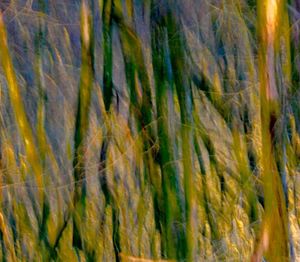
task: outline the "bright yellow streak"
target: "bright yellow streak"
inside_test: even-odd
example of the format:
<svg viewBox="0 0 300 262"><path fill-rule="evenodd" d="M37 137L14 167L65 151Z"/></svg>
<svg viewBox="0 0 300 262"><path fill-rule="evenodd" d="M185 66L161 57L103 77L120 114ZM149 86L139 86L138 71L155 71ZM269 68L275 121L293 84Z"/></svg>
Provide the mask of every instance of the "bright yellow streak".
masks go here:
<svg viewBox="0 0 300 262"><path fill-rule="evenodd" d="M277 25L278 15L278 0L266 0L266 19L267 29L268 39L269 41L273 41L274 39L275 30Z"/></svg>
<svg viewBox="0 0 300 262"><path fill-rule="evenodd" d="M14 113L16 122L21 136L23 138L25 151L28 159L28 161L36 178L37 187L42 188L43 186L43 180L42 175L43 170L40 161L39 153L35 145L33 133L27 117L23 101L20 93L20 89L18 84L11 57L10 56L7 40L6 30L2 15L0 12L0 62L7 80L9 96ZM41 203L43 203L43 198L42 191L40 191L40 195Z"/></svg>

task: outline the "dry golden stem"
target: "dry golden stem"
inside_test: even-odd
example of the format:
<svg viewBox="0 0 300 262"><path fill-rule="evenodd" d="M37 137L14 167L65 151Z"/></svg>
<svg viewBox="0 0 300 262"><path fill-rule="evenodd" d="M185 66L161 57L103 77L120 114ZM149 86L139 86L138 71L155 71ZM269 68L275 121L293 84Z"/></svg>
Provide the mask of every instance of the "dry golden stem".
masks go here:
<svg viewBox="0 0 300 262"><path fill-rule="evenodd" d="M7 233L6 227L2 213L0 213L0 230L2 234L3 240L5 246L9 252L11 256L12 261L15 262L16 260L16 258L13 246L10 243Z"/></svg>
<svg viewBox="0 0 300 262"><path fill-rule="evenodd" d="M22 98L20 92L15 73L11 57L9 51L5 26L2 15L0 12L0 58L6 79L7 79L9 95L11 103L14 113L18 128L21 136L24 143L25 152L31 169L35 177L37 185L40 190L39 196L41 205L43 202L43 197L42 188L43 186L42 167L39 156L38 151L35 144L32 130L28 120Z"/></svg>

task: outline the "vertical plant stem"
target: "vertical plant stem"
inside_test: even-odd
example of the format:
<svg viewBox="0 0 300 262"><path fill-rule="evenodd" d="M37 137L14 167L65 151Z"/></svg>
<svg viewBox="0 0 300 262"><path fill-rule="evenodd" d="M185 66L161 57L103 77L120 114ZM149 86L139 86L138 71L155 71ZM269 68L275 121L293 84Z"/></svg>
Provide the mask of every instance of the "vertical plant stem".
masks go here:
<svg viewBox="0 0 300 262"><path fill-rule="evenodd" d="M94 76L94 66L93 68L94 60L94 50L93 27L92 20L88 4L83 0L81 8L81 51L82 49L81 58L81 68L79 90L75 129L74 144L73 172L75 184L75 189L73 200L73 206L74 210L73 215L73 245L75 249L83 249L83 233L81 229L83 224L85 214L86 190L85 159L85 141L88 133L89 123L89 115L91 98Z"/></svg>
<svg viewBox="0 0 300 262"><path fill-rule="evenodd" d="M262 177L264 190L265 208L265 215L262 230L260 244L261 248L253 257L253 261L258 261L264 253L269 261L288 261L289 257L288 244L288 222L283 189L275 160L276 132L276 125L279 118L280 109L279 92L276 80L276 73L275 66L278 52L280 36L274 28L280 28L281 18L281 10L285 10L285 0L275 1L266 0L257 2L258 8L259 53L259 72L261 105L261 122L262 144Z"/></svg>
<svg viewBox="0 0 300 262"><path fill-rule="evenodd" d="M179 22L175 19L176 13L169 12L167 24L168 32L168 37L173 75L176 87L180 110L181 122L182 153L184 180L185 206L186 224L186 261L193 261L194 251L193 226L193 217L192 213L194 204L193 193L193 178L192 145L192 98L189 79L188 78L186 58L184 43L184 37L183 37Z"/></svg>
<svg viewBox="0 0 300 262"><path fill-rule="evenodd" d="M24 143L25 152L31 169L36 181L38 187L39 203L42 207L44 198L43 187L43 180L42 167L39 156L38 151L35 144L33 133L28 120L20 92L11 58L9 52L5 27L3 19L2 14L0 14L0 58L5 75L7 80L8 86L9 95L15 118L19 131Z"/></svg>
<svg viewBox="0 0 300 262"><path fill-rule="evenodd" d="M154 208L154 214L155 226L157 230L161 231L160 224L161 206L160 180L159 182L160 177L157 171L156 165L154 161L155 149L154 145L155 139L151 124L153 121L153 108L152 103L150 82L146 65L143 54L142 45L141 41L133 28L128 25L125 21L122 10L120 1L115 1L114 14L114 21L118 27L121 45L125 66L125 74L130 96L130 111L135 119L137 126L138 133L141 134L143 145L144 179L145 185L141 184L141 203L143 201L145 186L150 186ZM138 82L140 82L142 93L140 97L138 90L139 89ZM133 27L133 17L131 17L131 23ZM129 6L126 7L132 10L134 9ZM144 217L141 213L140 216L140 218Z"/></svg>
<svg viewBox="0 0 300 262"><path fill-rule="evenodd" d="M166 258L171 259L184 259L184 236L183 228L178 228L175 224L183 224L183 207L180 194L179 181L179 176L174 157L174 151L171 134L169 128L169 98L168 93L171 84L170 75L168 68L170 62L168 58L167 45L167 32L165 24L166 16L161 15L158 2L152 1L151 29L152 47L152 60L154 73L156 94L157 122L159 145L159 163L161 168L162 180L162 194L163 208L164 212L161 214L163 238L162 245L162 254L166 254Z"/></svg>
<svg viewBox="0 0 300 262"><path fill-rule="evenodd" d="M104 102L106 111L109 111L110 106L112 101L113 93L113 89L112 72L113 68L112 35L112 13L113 5L112 0L107 0L109 1L104 1L103 11L102 15L103 23L102 27L103 35L103 54L104 58L103 63L103 86Z"/></svg>
<svg viewBox="0 0 300 262"><path fill-rule="evenodd" d="M111 206L112 210L112 226L113 228L112 237L115 259L117 262L120 261L119 253L121 253L120 236L120 230L119 213L117 205L116 200L112 194L107 181L107 157L110 141L111 127L110 118L109 120L110 113L110 109L112 101L113 95L113 48L112 43L113 19L113 12L114 4L113 0L109 0L104 2L102 15L103 21L103 49L104 55L103 82L103 89L105 110L104 115L105 128L104 135L100 151L100 156L98 168L100 187L104 195L105 201L105 207Z"/></svg>

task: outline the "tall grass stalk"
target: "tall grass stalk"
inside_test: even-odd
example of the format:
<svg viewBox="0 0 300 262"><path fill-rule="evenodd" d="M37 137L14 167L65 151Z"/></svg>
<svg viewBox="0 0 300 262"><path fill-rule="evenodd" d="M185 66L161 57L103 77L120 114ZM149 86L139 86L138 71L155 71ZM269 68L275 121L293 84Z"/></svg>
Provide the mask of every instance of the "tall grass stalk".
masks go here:
<svg viewBox="0 0 300 262"><path fill-rule="evenodd" d="M6 32L5 26L2 14L0 14L0 44L1 48L0 53L0 57L2 65L7 81L10 100L13 110L16 122L21 136L24 143L24 147L27 159L33 174L35 178L36 184L38 188L38 196L40 206L42 206L44 200L43 185L43 176L42 167L39 155L37 148L35 144L35 140L33 134L32 129L29 122L21 95L11 57L9 51Z"/></svg>
<svg viewBox="0 0 300 262"><path fill-rule="evenodd" d="M276 141L276 126L280 117L281 107L279 95L281 90L276 81L276 63L278 63L279 46L281 36L275 28L281 28L283 15L285 8L285 1L257 1L258 11L259 52L259 72L261 105L261 111L262 155L262 176L264 191L264 196L265 214L264 221L262 226L260 243L257 252L254 256L254 261L258 261L265 252L269 260L275 260L288 261L289 257L288 240L287 213L285 205L284 194L279 172L278 171L275 160Z"/></svg>
<svg viewBox="0 0 300 262"><path fill-rule="evenodd" d="M113 1L109 0L104 2L102 17L103 37L103 66L104 64L103 73L103 86L104 102L106 111L109 111L113 96L113 77L112 73L113 67L113 63L112 40L112 35L113 27L112 23Z"/></svg>
<svg viewBox="0 0 300 262"><path fill-rule="evenodd" d="M157 117L157 128L159 143L159 162L161 170L162 180L162 199L163 205L162 222L162 236L163 240L162 245L163 249L161 253L169 259L184 259L185 253L185 234L183 228L177 228L176 223L180 224L184 223L183 214L183 207L180 187L179 186L179 179L178 168L175 160L174 149L173 145L175 140L170 131L169 104L173 102L171 92L173 83L168 69L170 66L167 37L166 16L160 9L160 4L156 1L152 1L151 10L151 28L152 50L152 59L155 82ZM182 248L175 249L178 245Z"/></svg>
<svg viewBox="0 0 300 262"><path fill-rule="evenodd" d="M175 12L169 12L167 21L168 43L170 50L170 55L172 68L172 72L179 102L181 123L182 155L183 168L185 201L186 245L186 261L194 261L194 250L193 221L194 198L193 173L194 175L192 156L193 152L192 141L192 128L193 123L192 118L192 102L191 83L188 77L188 66L186 58L186 54L183 31L179 21L176 16L178 11L176 7L173 7Z"/></svg>
<svg viewBox="0 0 300 262"><path fill-rule="evenodd" d="M145 189L149 186L151 191L154 208L154 214L155 226L158 231L161 231L160 221L161 209L161 194L160 185L161 187L160 177L154 160L155 156L155 137L152 125L153 121L153 113L152 92L147 68L144 57L141 41L134 29L133 14L132 12L129 25L126 21L123 15L121 1L115 1L114 20L118 27L124 63L125 65L125 75L130 97L130 113L134 118L137 131L141 134L141 138L143 142L143 151L144 173L141 186L141 207L142 205ZM128 10L133 10L133 7L127 6ZM140 213L142 220L144 220L144 216ZM142 93L139 92L139 83ZM127 2L127 4L132 4L132 2Z"/></svg>
<svg viewBox="0 0 300 262"><path fill-rule="evenodd" d="M73 200L73 245L76 250L80 250L84 249L82 226L84 222L86 202L86 186L85 163L86 139L89 128L89 116L91 99L94 76L94 50L93 27L92 19L88 3L82 0L81 11L81 68L76 119L74 141L74 148L73 171L75 186Z"/></svg>

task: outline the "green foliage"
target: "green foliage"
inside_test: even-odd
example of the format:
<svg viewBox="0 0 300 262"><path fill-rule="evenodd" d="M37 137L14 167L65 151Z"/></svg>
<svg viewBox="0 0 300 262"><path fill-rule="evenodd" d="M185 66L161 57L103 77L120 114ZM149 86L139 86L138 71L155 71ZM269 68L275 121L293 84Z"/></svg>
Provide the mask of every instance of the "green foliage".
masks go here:
<svg viewBox="0 0 300 262"><path fill-rule="evenodd" d="M164 0L138 1L129 0L35 1L16 0L0 4L4 11L0 19L0 189L0 258L4 261L228 261L262 260L279 261L297 260L300 253L299 183L300 145L299 88L300 70L298 58L299 44L298 15L300 10L296 1L259 1L195 1Z"/></svg>

